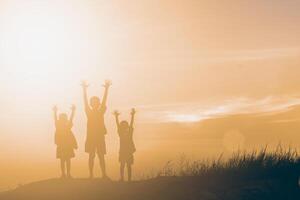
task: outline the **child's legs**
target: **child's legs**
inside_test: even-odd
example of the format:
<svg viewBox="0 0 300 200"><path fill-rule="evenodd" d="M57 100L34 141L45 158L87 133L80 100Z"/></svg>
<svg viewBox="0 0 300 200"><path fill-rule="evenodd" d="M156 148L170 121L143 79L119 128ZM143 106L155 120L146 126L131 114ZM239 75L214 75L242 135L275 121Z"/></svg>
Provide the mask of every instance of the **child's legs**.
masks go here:
<svg viewBox="0 0 300 200"><path fill-rule="evenodd" d="M105 160L103 152L102 152L98 149L97 148L97 153L99 160L100 165L102 173L102 176L105 177L106 177L106 169Z"/></svg>
<svg viewBox="0 0 300 200"><path fill-rule="evenodd" d="M121 181L125 180L124 179L124 174L125 166L125 162L122 161L120 164L120 171Z"/></svg>
<svg viewBox="0 0 300 200"><path fill-rule="evenodd" d="M60 159L61 170L62 176L65 176L65 159L60 158L62 159Z"/></svg>
<svg viewBox="0 0 300 200"><path fill-rule="evenodd" d="M128 181L131 181L132 179L132 164L128 162L127 163L127 169L128 177Z"/></svg>
<svg viewBox="0 0 300 200"><path fill-rule="evenodd" d="M71 159L69 158L70 159L66 159L67 172L67 176L70 176L71 175L70 171L71 173Z"/></svg>
<svg viewBox="0 0 300 200"><path fill-rule="evenodd" d="M89 155L89 168L90 178L93 178L93 170L94 166L95 152L90 152Z"/></svg>

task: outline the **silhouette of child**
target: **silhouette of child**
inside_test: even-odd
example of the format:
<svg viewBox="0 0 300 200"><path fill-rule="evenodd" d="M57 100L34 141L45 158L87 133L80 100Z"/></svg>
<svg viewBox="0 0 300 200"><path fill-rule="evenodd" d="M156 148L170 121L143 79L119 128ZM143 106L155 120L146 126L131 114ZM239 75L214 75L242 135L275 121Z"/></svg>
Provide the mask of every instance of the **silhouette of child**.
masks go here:
<svg viewBox="0 0 300 200"><path fill-rule="evenodd" d="M55 124L56 129L55 134L55 143L57 146L56 156L61 162L61 173L62 173L61 177L64 178L66 177L71 178L71 158L75 157L74 149L77 149L77 142L75 137L71 130L73 126L73 121L76 109L74 105L71 107L72 113L70 118L69 120L67 114L63 113L59 114L59 117L57 117L57 113L58 109L55 105L54 109L53 107ZM67 175L65 172L65 168L67 168Z"/></svg>
<svg viewBox="0 0 300 200"><path fill-rule="evenodd" d="M125 165L127 166L128 176L128 181L131 181L132 173L132 166L134 163L134 154L136 150L135 145L133 139L133 133L134 129L133 126L134 122L134 118L136 113L135 109L132 109L131 114L131 119L130 126L127 121L125 121L119 122L119 117L120 113L117 111L114 112L115 118L116 118L116 122L120 139L120 146L119 155L120 169L121 181L124 181L124 173Z"/></svg>
<svg viewBox="0 0 300 200"><path fill-rule="evenodd" d="M89 166L90 178L95 177L93 172L95 155L97 154L99 160L103 178L107 178L106 171L105 161L104 157L106 153L105 134L106 136L107 132L104 122L104 115L106 111L106 105L109 87L111 86L111 82L107 80L103 86L105 90L103 98L102 103L101 103L99 98L95 96L90 99L90 104L89 106L87 91L88 85L86 82L82 82L82 85L84 97L85 112L87 116L87 135L85 147L85 151L89 154Z"/></svg>

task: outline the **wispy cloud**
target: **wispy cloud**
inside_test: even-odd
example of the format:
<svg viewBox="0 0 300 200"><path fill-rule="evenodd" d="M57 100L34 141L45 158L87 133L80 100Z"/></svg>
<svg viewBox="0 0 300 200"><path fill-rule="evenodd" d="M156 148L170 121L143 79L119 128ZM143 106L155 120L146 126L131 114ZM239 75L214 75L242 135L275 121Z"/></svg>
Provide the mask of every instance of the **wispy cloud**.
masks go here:
<svg viewBox="0 0 300 200"><path fill-rule="evenodd" d="M274 48L272 49L263 49L249 50L229 51L224 53L220 55L217 55L210 59L205 60L210 63L219 63L235 61L245 61L260 60L264 60L289 57L299 56L300 54L300 48Z"/></svg>
<svg viewBox="0 0 300 200"><path fill-rule="evenodd" d="M274 49L269 49L251 50L244 50L237 52L232 52L227 55L229 55L228 57L232 59L245 60L261 59L265 59L277 57L283 57L296 56L300 54L300 49L298 48L272 48Z"/></svg>
<svg viewBox="0 0 300 200"><path fill-rule="evenodd" d="M180 67L180 66L185 68L191 65L192 66L196 64L206 65L225 64L223 63L239 62L260 61L264 60L285 59L296 57L300 57L300 47L295 47L293 48L281 48L259 49L243 49L232 51L210 52L202 52L186 51L180 50L164 53L166 52L155 52L159 55L154 56L154 59L151 59L151 65L148 66L152 68L155 67L160 68L163 66L167 66L171 65L173 66ZM143 57L139 59L135 58L134 63L142 62L145 58Z"/></svg>
<svg viewBox="0 0 300 200"><path fill-rule="evenodd" d="M173 104L167 105L141 106L139 107L144 113L142 117L144 121L153 122L194 122L201 121L207 119L236 114L264 113L271 112L282 111L294 105L300 104L300 98L296 97L277 97L269 96L262 99L239 98L233 99L229 99L223 102L208 106L200 103Z"/></svg>

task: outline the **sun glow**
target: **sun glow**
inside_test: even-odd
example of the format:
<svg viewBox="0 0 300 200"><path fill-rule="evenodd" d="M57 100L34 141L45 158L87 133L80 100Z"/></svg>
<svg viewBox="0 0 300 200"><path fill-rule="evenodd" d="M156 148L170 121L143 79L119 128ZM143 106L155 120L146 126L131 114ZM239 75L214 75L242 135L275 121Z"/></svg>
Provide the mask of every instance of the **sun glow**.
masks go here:
<svg viewBox="0 0 300 200"><path fill-rule="evenodd" d="M66 53L64 52L70 52L71 47L68 50L68 37L67 33L69 30L65 28L63 21L59 20L59 16L53 18L53 16L49 16L50 9L47 9L48 13L43 11L38 8L25 9L19 9L17 16L12 10L17 7L26 6L26 4L17 6L13 3L6 6L9 8L5 14L4 20L2 23L3 28L1 45L2 65L2 69L4 68L6 73L10 74L10 78L11 82L20 83L26 83L30 86L37 84L46 78L50 78L57 69L61 67L59 64L63 64Z"/></svg>
<svg viewBox="0 0 300 200"><path fill-rule="evenodd" d="M92 68L99 65L104 66L108 63L100 59L104 52L100 44L102 40L101 34L93 38L88 34L92 31L89 25L90 19L86 10L82 9L82 6L75 3L70 6L66 2L54 1L45 1L41 2L35 1L3 1L0 6L6 11L1 13L0 28L0 57L1 73L5 82L4 89L9 91L21 99L25 100L47 98L51 95L62 96L55 91L60 90L61 94L73 84L79 84L79 81L86 78L93 79L93 70L84 70L88 67ZM97 67L97 71L105 73L106 69ZM72 95L71 90L69 94Z"/></svg>

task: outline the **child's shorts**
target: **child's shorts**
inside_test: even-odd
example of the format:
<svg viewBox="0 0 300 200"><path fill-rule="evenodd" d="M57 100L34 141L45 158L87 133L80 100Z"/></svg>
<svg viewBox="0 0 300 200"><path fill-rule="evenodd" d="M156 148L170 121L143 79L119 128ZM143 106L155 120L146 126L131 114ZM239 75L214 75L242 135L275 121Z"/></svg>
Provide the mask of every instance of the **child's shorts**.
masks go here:
<svg viewBox="0 0 300 200"><path fill-rule="evenodd" d="M102 140L97 140L97 142L93 141L86 141L85 148L85 152L91 154L101 154L105 155L106 153L106 145L104 137L102 138L100 139Z"/></svg>

